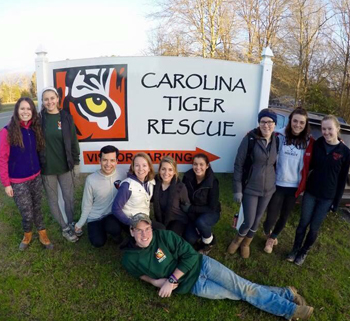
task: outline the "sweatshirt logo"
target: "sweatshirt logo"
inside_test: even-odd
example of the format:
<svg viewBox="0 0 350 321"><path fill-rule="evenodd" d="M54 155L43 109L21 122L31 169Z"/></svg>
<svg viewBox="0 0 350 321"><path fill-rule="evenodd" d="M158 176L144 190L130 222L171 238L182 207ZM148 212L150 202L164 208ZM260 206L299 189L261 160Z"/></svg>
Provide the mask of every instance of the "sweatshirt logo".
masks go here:
<svg viewBox="0 0 350 321"><path fill-rule="evenodd" d="M333 159L337 161L338 160L343 157L342 156L342 155L338 153L334 152L333 153Z"/></svg>
<svg viewBox="0 0 350 321"><path fill-rule="evenodd" d="M158 261L158 263L160 263L166 259L166 256L163 251L162 251L159 247L155 253L155 256Z"/></svg>
<svg viewBox="0 0 350 321"><path fill-rule="evenodd" d="M58 130L61 130L62 129L61 125L61 121L58 121Z"/></svg>

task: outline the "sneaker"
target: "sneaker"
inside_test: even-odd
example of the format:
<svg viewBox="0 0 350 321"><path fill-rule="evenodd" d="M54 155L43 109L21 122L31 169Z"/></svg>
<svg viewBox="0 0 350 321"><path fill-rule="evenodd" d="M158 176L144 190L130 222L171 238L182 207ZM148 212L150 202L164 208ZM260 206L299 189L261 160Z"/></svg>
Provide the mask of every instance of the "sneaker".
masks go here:
<svg viewBox="0 0 350 321"><path fill-rule="evenodd" d="M78 237L75 234L71 229L71 227L68 227L63 230L62 229L62 234L64 238L68 241L73 243L78 241Z"/></svg>
<svg viewBox="0 0 350 321"><path fill-rule="evenodd" d="M275 244L275 239L271 238L268 238L265 245L264 251L269 254L272 253L273 249L273 247Z"/></svg>
<svg viewBox="0 0 350 321"><path fill-rule="evenodd" d="M292 251L288 254L286 259L288 262L292 262L292 264L295 260L297 256L298 252L298 250L296 249L292 249Z"/></svg>
<svg viewBox="0 0 350 321"><path fill-rule="evenodd" d="M75 226L76 222L73 222L69 224L69 226L73 232L77 237L81 237L83 235L83 231L82 229L78 232L75 231Z"/></svg>
<svg viewBox="0 0 350 321"><path fill-rule="evenodd" d="M304 262L307 256L307 253L299 253L295 259L294 262L296 265L301 266Z"/></svg>
<svg viewBox="0 0 350 321"><path fill-rule="evenodd" d="M297 307L291 319L289 320L308 320L311 316L314 310L314 308L309 306L301 306L297 305Z"/></svg>
<svg viewBox="0 0 350 321"><path fill-rule="evenodd" d="M206 244L201 241L200 250L199 248L198 252L205 255L208 255L212 248L216 243L216 238L214 234L213 237L213 238L211 242L212 243Z"/></svg>
<svg viewBox="0 0 350 321"><path fill-rule="evenodd" d="M305 298L300 295L297 290L294 286L289 286L288 288L293 294L293 302L298 305L302 306L306 306L307 304Z"/></svg>

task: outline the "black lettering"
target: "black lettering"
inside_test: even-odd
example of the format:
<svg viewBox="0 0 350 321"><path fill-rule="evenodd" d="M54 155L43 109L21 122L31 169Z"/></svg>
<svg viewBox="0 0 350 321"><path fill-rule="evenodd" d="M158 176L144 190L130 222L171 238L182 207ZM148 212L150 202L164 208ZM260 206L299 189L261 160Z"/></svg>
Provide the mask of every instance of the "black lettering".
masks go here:
<svg viewBox="0 0 350 321"><path fill-rule="evenodd" d="M182 84L181 80L182 78L183 80L184 76L183 74L174 74L174 88L176 88L176 84L179 83L179 85L183 88L187 88Z"/></svg>
<svg viewBox="0 0 350 321"><path fill-rule="evenodd" d="M186 84L188 88L193 89L199 88L202 84L203 81L200 75L196 74L191 74L193 75L188 76L186 80ZM191 86L189 83L190 78L192 78L193 77L197 77L199 81L199 83L195 86Z"/></svg>
<svg viewBox="0 0 350 321"><path fill-rule="evenodd" d="M167 125L171 125L173 123L173 119L162 119L162 134L170 134L174 135L177 133L175 132L168 132L165 130L165 126Z"/></svg>
<svg viewBox="0 0 350 321"><path fill-rule="evenodd" d="M162 78L157 87L157 88L161 87L159 86L163 84L168 84L170 88L174 88L173 87L167 73L165 74L164 74L163 78Z"/></svg>
<svg viewBox="0 0 350 321"><path fill-rule="evenodd" d="M181 96L163 96L163 98L168 99L169 99L168 107L168 111L171 111L172 109L172 99L179 99L179 110L181 110L181 106L182 98Z"/></svg>
<svg viewBox="0 0 350 321"><path fill-rule="evenodd" d="M183 109L187 111L196 111L198 107L199 106L195 103L193 103L194 108L192 109L187 108L186 104L188 100L192 99L196 99L197 97L192 96L187 98L183 101Z"/></svg>
<svg viewBox="0 0 350 321"><path fill-rule="evenodd" d="M87 157L90 163L97 160L96 154L91 154L87 153Z"/></svg>
<svg viewBox="0 0 350 321"><path fill-rule="evenodd" d="M235 134L227 134L226 132L226 128L229 127L233 127L234 123L235 122L228 122L224 121L223 123L224 125L223 136L229 136L233 137L237 135Z"/></svg>
<svg viewBox="0 0 350 321"><path fill-rule="evenodd" d="M224 101L223 99L215 98L214 101L214 111L215 113L218 107L222 112L223 113L225 113L224 109L221 106L221 105Z"/></svg>
<svg viewBox="0 0 350 321"><path fill-rule="evenodd" d="M159 161L160 162L162 155L161 153L154 153L154 159L151 161L155 162Z"/></svg>
<svg viewBox="0 0 350 321"><path fill-rule="evenodd" d="M221 122L218 122L218 129L216 133L210 133L210 129L213 122L211 121L210 121L207 128L207 135L210 136L220 136L221 128Z"/></svg>
<svg viewBox="0 0 350 321"><path fill-rule="evenodd" d="M148 119L148 134L152 133L151 132L151 128L153 128L153 129L157 134L161 133L156 129L155 125L159 122L158 121L157 119Z"/></svg>
<svg viewBox="0 0 350 321"><path fill-rule="evenodd" d="M119 153L117 157L117 161L119 162L123 162L125 157L126 156L122 153Z"/></svg>
<svg viewBox="0 0 350 321"><path fill-rule="evenodd" d="M126 153L126 160L129 164L129 161L131 163L133 158L133 154L131 153Z"/></svg>
<svg viewBox="0 0 350 321"><path fill-rule="evenodd" d="M149 86L145 84L144 79L145 81L146 76L151 75L157 75L154 73L148 73L144 75L141 80L141 84L146 88L152 88L157 87L157 85L153 85Z"/></svg>
<svg viewBox="0 0 350 321"><path fill-rule="evenodd" d="M182 153L177 153L173 156L176 156L173 158L177 161L175 162L180 162L178 161L182 162L183 157Z"/></svg>
<svg viewBox="0 0 350 321"><path fill-rule="evenodd" d="M203 104L204 103L206 103L210 102L211 98L207 98L201 97L199 99L200 103L199 101L199 111L208 112L213 112L213 110L206 110L202 108Z"/></svg>
<svg viewBox="0 0 350 321"><path fill-rule="evenodd" d="M194 127L198 122L200 122L204 123L204 120L197 120L194 122L193 123L191 127L191 130L193 134L198 135L203 135L206 133L204 132L201 133L195 132Z"/></svg>
<svg viewBox="0 0 350 321"><path fill-rule="evenodd" d="M240 79L239 80L232 90L233 92L236 88L243 89L244 93L246 93L246 91L242 78ZM239 85L240 83L240 87Z"/></svg>
<svg viewBox="0 0 350 321"><path fill-rule="evenodd" d="M188 119L183 119L179 122L179 126L187 128L188 129L184 132L183 133L178 130L177 131L178 134L182 135L186 135L190 130L190 126L188 124L184 124L184 122L188 122Z"/></svg>
<svg viewBox="0 0 350 321"><path fill-rule="evenodd" d="M230 90L231 92L232 83L232 79L230 76L229 81L230 79L229 84L229 86L226 82L224 78L220 76L220 81L219 90L223 89L222 88L222 84L224 84L229 92Z"/></svg>
<svg viewBox="0 0 350 321"><path fill-rule="evenodd" d="M192 163L192 154L190 153L185 153L184 156L184 160L188 163Z"/></svg>
<svg viewBox="0 0 350 321"><path fill-rule="evenodd" d="M204 75L204 84L203 89L206 90L216 90L217 88L217 80L218 76L215 76L215 86L212 88L208 88L207 85L207 75Z"/></svg>

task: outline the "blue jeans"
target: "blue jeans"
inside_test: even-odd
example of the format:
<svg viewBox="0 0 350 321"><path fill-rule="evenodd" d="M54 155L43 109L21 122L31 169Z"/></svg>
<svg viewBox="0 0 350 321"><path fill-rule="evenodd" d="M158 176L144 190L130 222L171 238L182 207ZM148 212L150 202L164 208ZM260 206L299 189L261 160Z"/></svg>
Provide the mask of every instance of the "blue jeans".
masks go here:
<svg viewBox="0 0 350 321"><path fill-rule="evenodd" d="M190 222L187 227L185 233L185 237L186 241L190 243L192 245L194 245L201 236L204 238L209 238L212 234L212 228L218 221L220 217L220 213L212 212L208 212L210 213L204 213L199 216L194 222Z"/></svg>
<svg viewBox="0 0 350 321"><path fill-rule="evenodd" d="M207 256L203 255L203 260L199 277L197 281L192 288L191 293L198 296L210 299L220 299L243 300L264 311L268 312L277 316L281 316L290 319L296 310L297 305L293 301L294 296L290 289L284 288L264 286L253 283L239 276L229 269L217 261Z"/></svg>
<svg viewBox="0 0 350 321"><path fill-rule="evenodd" d="M302 206L301 217L296 232L294 244L294 249L299 250L300 248L302 253L306 253L314 243L316 241L318 233L322 223L326 217L331 205L332 205L333 199L324 199L318 198L307 192L305 192L303 197ZM303 246L301 249L303 243L308 226L310 227Z"/></svg>

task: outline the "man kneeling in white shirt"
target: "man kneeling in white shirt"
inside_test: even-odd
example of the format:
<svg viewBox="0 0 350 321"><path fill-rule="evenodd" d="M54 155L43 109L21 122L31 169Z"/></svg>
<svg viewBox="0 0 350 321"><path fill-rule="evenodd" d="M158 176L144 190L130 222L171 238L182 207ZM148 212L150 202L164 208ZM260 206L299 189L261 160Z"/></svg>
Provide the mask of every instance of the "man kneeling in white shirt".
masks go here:
<svg viewBox="0 0 350 321"><path fill-rule="evenodd" d="M82 213L80 219L75 225L75 231L77 235L82 234L82 227L87 222L88 234L91 244L96 247L101 247L107 242L107 234L110 234L117 243L121 242L121 230L120 225L116 217L111 212L113 201L117 193L117 188L115 187L115 183L118 179L118 175L116 170L117 162L117 158L119 151L115 146L108 145L101 148L99 155L101 168L87 177L85 184L82 202Z"/></svg>

